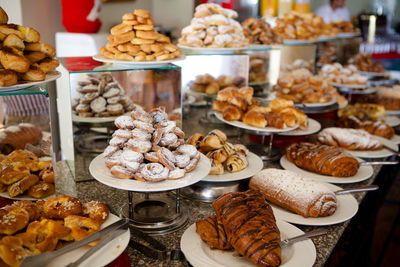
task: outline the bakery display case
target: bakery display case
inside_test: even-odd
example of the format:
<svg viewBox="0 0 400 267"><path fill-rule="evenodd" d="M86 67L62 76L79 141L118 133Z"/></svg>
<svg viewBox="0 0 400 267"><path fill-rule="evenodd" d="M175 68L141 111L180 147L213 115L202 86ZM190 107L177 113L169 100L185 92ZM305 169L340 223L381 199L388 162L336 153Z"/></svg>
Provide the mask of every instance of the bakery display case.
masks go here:
<svg viewBox="0 0 400 267"><path fill-rule="evenodd" d="M58 83L59 101L64 101L60 111L60 126L62 134L62 146L67 147L66 157L75 163L75 180L88 179L83 177L90 177L88 170L89 163L94 157L103 152L115 128L114 121L119 115L128 114L133 110L138 109L150 110L155 107L164 106L170 117L179 124L181 123L181 67L170 64L154 67L139 67L124 65L105 64L95 61L91 58L64 58L60 60L63 77ZM72 141L73 146L69 145Z"/></svg>

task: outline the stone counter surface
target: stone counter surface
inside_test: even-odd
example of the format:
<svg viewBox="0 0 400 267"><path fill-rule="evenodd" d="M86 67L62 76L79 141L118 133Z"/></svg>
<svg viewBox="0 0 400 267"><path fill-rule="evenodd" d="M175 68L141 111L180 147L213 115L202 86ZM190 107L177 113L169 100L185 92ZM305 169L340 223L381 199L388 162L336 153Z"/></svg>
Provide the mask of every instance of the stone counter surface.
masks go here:
<svg viewBox="0 0 400 267"><path fill-rule="evenodd" d="M76 192L78 197L83 201L97 200L109 204L115 211L123 205L128 203L128 195L127 191L117 189L109 187L94 180L76 183ZM182 207L188 212L189 218L188 223L181 229L176 232L155 237L160 241L169 249L176 249L180 247L180 239L185 229L198 220L209 216L214 213L210 203L205 203L184 198L182 198ZM187 137L196 132L206 133L211 130L217 128L222 130L227 133L228 137L232 143L237 143L241 142L245 144L249 143L246 135L235 128L222 124L203 124L199 123L199 117L204 115L204 110L192 108L188 113L185 113L183 128ZM316 248L317 256L314 266L323 266L350 221L345 222L330 226L321 226L329 231L327 235L312 238ZM171 266L168 262L156 260L147 257L136 250L128 247L127 251L131 259L132 266ZM344 188L352 187L361 185L372 184L380 169L380 167L374 167L374 174L369 180L354 184L338 185ZM62 187L68 187L70 193L75 195L75 191L72 190L74 182L66 179L62 179ZM360 204L366 193L355 193L353 194ZM295 225L303 231L309 231L318 227ZM271 167L280 168L279 163L266 163L264 167ZM134 193L134 199L144 199L144 194ZM174 195L170 193L163 194L173 199ZM68 167L60 167L67 172ZM261 144L258 149L262 154ZM80 168L79 163L77 163L76 168Z"/></svg>

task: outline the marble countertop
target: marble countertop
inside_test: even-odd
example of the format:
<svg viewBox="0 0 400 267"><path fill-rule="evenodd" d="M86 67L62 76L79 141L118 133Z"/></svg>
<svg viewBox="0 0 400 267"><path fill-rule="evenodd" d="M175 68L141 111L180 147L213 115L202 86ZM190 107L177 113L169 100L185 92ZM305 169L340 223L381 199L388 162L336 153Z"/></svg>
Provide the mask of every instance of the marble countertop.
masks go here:
<svg viewBox="0 0 400 267"><path fill-rule="evenodd" d="M69 166L64 162L60 162L59 171L63 173L56 184L58 192L62 192L77 196L84 201L96 200L107 203L115 210L128 203L128 192L106 186L94 180L84 181L75 183L73 179L68 173L74 171L74 168L84 168L78 161L76 166ZM246 133L242 132L235 128L222 124L215 124L209 123L205 124L199 123L200 117L204 115L204 110L193 108L189 111L185 110L184 116L183 129L188 136L196 132L206 133L211 130L217 128L226 132L231 142L236 143L240 142L245 143L249 143ZM205 218L214 213L211 204L182 198L181 203L182 207L188 212L188 222L183 228L175 232L155 237L170 249L180 248L180 238L187 227L196 222L196 220ZM329 231L327 235L312 238L316 248L317 256L314 266L323 266L350 221L348 221L330 226L322 226ZM128 247L127 252L131 259L132 266L167 266L165 262L148 258L136 250ZM356 185L372 184L381 167L374 166L374 173L372 177L367 180L357 183ZM153 194L158 197L174 199L175 195L170 192L166 193ZM362 192L353 194L357 201L361 202L366 193ZM309 231L317 227L295 225L303 231ZM134 200L140 200L145 198L145 194L133 193ZM278 162L272 163L265 163L264 167L273 167L280 168ZM252 151L256 153L264 153L260 144L258 151ZM354 186L356 184L344 185L338 185L345 188ZM78 177L80 178L89 179L91 177ZM149 197L153 197L152 193Z"/></svg>

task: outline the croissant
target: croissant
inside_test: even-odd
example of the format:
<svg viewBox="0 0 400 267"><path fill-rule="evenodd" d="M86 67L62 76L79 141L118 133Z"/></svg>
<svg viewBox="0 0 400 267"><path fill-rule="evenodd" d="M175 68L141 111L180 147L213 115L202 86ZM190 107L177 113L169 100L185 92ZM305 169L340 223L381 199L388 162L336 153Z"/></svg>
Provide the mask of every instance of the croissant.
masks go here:
<svg viewBox="0 0 400 267"><path fill-rule="evenodd" d="M226 169L230 172L237 172L242 170L245 169L248 165L247 159L245 157L238 155L231 155L231 156L227 158L225 163L226 167Z"/></svg>
<svg viewBox="0 0 400 267"><path fill-rule="evenodd" d="M319 133L317 137L319 142L325 144L344 148L350 150L376 150L381 149L383 145L377 140L372 138L370 134L364 130L360 129L351 129L345 128L329 127L331 128L326 128Z"/></svg>
<svg viewBox="0 0 400 267"><path fill-rule="evenodd" d="M213 202L213 207L216 213L217 221L222 224L231 245L238 253L259 266L279 266L281 262L280 233L276 223L274 215L270 206L265 200L261 193L251 190L244 192L226 193Z"/></svg>
<svg viewBox="0 0 400 267"><path fill-rule="evenodd" d="M196 149L199 149L201 141L204 139L204 135L199 133L195 133L197 134L192 135L187 141L186 143L192 145L196 147Z"/></svg>
<svg viewBox="0 0 400 267"><path fill-rule="evenodd" d="M229 102L225 101L215 100L212 105L212 109L216 111L223 112L223 111L227 106L232 105Z"/></svg>
<svg viewBox="0 0 400 267"><path fill-rule="evenodd" d="M225 162L228 157L227 151L223 148L221 148L216 150L210 151L206 154L207 157L217 162L221 163Z"/></svg>
<svg viewBox="0 0 400 267"><path fill-rule="evenodd" d="M219 175L224 173L224 167L222 163L216 160L212 160L211 169L209 174L214 174L212 175L216 174Z"/></svg>
<svg viewBox="0 0 400 267"><path fill-rule="evenodd" d="M200 149L205 152L207 152L213 150L218 149L223 147L223 140L222 142L219 136L212 134L208 134L200 143Z"/></svg>
<svg viewBox="0 0 400 267"><path fill-rule="evenodd" d="M301 143L295 143L286 148L286 158L297 166L303 169L320 174L341 177L348 177L353 176L358 172L359 164L356 158L339 148L332 146L303 142Z"/></svg>
<svg viewBox="0 0 400 267"><path fill-rule="evenodd" d="M227 250L231 250L233 249L227 238L225 231L221 223L218 222L216 216L211 216L203 220L196 221L196 231L200 236L201 239L207 243L210 248L214 249Z"/></svg>
<svg viewBox="0 0 400 267"><path fill-rule="evenodd" d="M222 113L224 120L231 121L239 120L241 119L243 115L243 111L238 107L230 104L224 108Z"/></svg>
<svg viewBox="0 0 400 267"><path fill-rule="evenodd" d="M250 110L243 115L242 121L247 124L253 126L260 128L265 128L267 125L267 120L263 114L255 110Z"/></svg>
<svg viewBox="0 0 400 267"><path fill-rule="evenodd" d="M266 199L271 202L288 210L292 211L305 217L317 217L330 216L336 211L337 201L334 193L323 184L310 180L305 179L299 175L293 172L279 169L269 168L261 171L252 177L249 184L249 188L256 190L260 190Z"/></svg>

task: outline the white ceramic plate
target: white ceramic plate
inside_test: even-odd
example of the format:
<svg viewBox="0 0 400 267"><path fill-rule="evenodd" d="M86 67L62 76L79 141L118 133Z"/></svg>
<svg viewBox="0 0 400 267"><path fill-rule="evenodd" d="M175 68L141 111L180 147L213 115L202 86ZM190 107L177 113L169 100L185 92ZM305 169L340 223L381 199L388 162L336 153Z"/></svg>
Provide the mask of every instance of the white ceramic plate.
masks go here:
<svg viewBox="0 0 400 267"><path fill-rule="evenodd" d="M195 169L188 173L183 177L179 179L173 180L166 180L159 182L146 182L138 181L134 179L122 179L112 176L109 170L105 164L103 155L101 154L92 160L89 167L89 171L92 176L97 180L102 183L111 187L116 188L123 190L127 190L137 192L155 192L172 190L188 186L195 183L199 181L203 178L209 173L211 166L210 161L207 157L202 154L200 156L200 161Z"/></svg>
<svg viewBox="0 0 400 267"><path fill-rule="evenodd" d="M178 46L182 51L183 53L196 54L234 54L236 50L237 51L240 50L244 50L248 48L249 47L231 48L213 48L197 47L193 47L185 46L178 44Z"/></svg>
<svg viewBox="0 0 400 267"><path fill-rule="evenodd" d="M345 38L358 37L362 35L359 33L343 32L342 33L338 33L337 36L337 37L341 38Z"/></svg>
<svg viewBox="0 0 400 267"><path fill-rule="evenodd" d="M106 123L115 121L116 118L120 116L102 117L81 117L76 115L72 115L72 120L73 122L82 123Z"/></svg>
<svg viewBox="0 0 400 267"><path fill-rule="evenodd" d="M400 136L395 134L390 140L391 141L396 144L399 145L400 143Z"/></svg>
<svg viewBox="0 0 400 267"><path fill-rule="evenodd" d="M349 177L339 177L324 175L312 172L302 169L291 162L286 158L286 155L283 155L280 160L280 164L284 169L296 172L304 177L320 182L325 182L339 184L355 183L358 182L363 181L369 178L373 175L373 170L372 166L360 166L356 175Z"/></svg>
<svg viewBox="0 0 400 267"><path fill-rule="evenodd" d="M115 238L84 261L80 266L93 267L104 266L116 259L127 247L130 239L130 232L128 228L127 231L121 235ZM46 267L54 267L65 266L81 257L85 252L91 248L91 247L87 245L60 256L51 261ZM101 229L120 219L115 215L111 214L107 220L101 227Z"/></svg>
<svg viewBox="0 0 400 267"><path fill-rule="evenodd" d="M360 94L372 94L378 91L376 87L362 88L353 88L343 87L339 87L339 91L342 93Z"/></svg>
<svg viewBox="0 0 400 267"><path fill-rule="evenodd" d="M183 55L173 59L161 61L131 61L123 60L109 59L99 54L94 56L93 57L94 60L106 63L110 63L120 65L124 65L130 67L135 67L139 68L144 67L142 68L151 67L161 67L173 62L180 61L185 59L185 56Z"/></svg>
<svg viewBox="0 0 400 267"><path fill-rule="evenodd" d="M337 87L341 88L340 89L344 88L357 89L362 90L366 88L367 88L367 84L342 84L334 82L330 82L331 85Z"/></svg>
<svg viewBox="0 0 400 267"><path fill-rule="evenodd" d="M395 116L386 116L384 117L383 118L384 122L390 126L393 127L399 126L400 124L400 118Z"/></svg>
<svg viewBox="0 0 400 267"><path fill-rule="evenodd" d="M357 213L358 209L358 204L355 198L350 194L346 194L342 195L337 195L337 208L334 214L330 216L314 218L310 217L306 218L300 215L282 208L276 205L270 204L277 219L282 220L293 223L303 225L319 226L330 225L340 223L346 221L350 219ZM331 184L325 183L326 186L333 191L341 190L342 188Z"/></svg>
<svg viewBox="0 0 400 267"><path fill-rule="evenodd" d="M51 71L49 71L46 75L45 80L41 81L33 82L21 82L17 84L11 86L5 87L0 87L0 92L8 92L22 89L48 82L53 81L61 77L61 73L57 71L53 70Z"/></svg>
<svg viewBox="0 0 400 267"><path fill-rule="evenodd" d="M363 151L359 150L360 151L352 150L345 150L354 156L356 157L368 159L381 158L385 158L390 156L394 154L395 153L383 147L382 149L376 150L368 150ZM374 135L372 135L373 138L379 141L385 146L387 146L396 151L398 151L398 145L390 140L389 140L385 138Z"/></svg>
<svg viewBox="0 0 400 267"><path fill-rule="evenodd" d="M400 110L385 110L385 113L388 115L400 115Z"/></svg>
<svg viewBox="0 0 400 267"><path fill-rule="evenodd" d="M290 127L283 129L279 129L274 127L270 127L260 128L248 125L240 121L228 121L223 119L222 114L221 112L215 112L215 116L220 120L227 124L240 128L248 130L253 131L268 133L278 133L291 131L296 129L299 126L294 127Z"/></svg>
<svg viewBox="0 0 400 267"><path fill-rule="evenodd" d="M44 200L55 196L54 194L44 198L40 199L35 198L31 197L26 194L24 194L14 197L10 197L7 191L3 192L0 192L0 197L3 197L9 199L21 201L22 200L27 200L31 201Z"/></svg>
<svg viewBox="0 0 400 267"><path fill-rule="evenodd" d="M238 253L234 251L225 251L214 249L210 249L208 245L204 242L196 232L196 225L192 224L183 234L181 240L180 245L183 252L188 261L195 267L253 267L257 266L246 259L246 258L238 256ZM281 267L310 267L314 264L316 257L316 250L313 242L309 239L295 243L291 246L286 247L282 249L282 262ZM277 225L280 231L282 239L293 237L301 234L305 232L288 223L277 219Z"/></svg>
<svg viewBox="0 0 400 267"><path fill-rule="evenodd" d="M202 179L202 181L215 182L225 182L236 181L248 178L259 172L263 167L263 162L261 158L255 154L251 152L250 151L246 157L249 164L247 168L243 169L242 171L231 173L225 170L224 174L218 175L209 175Z"/></svg>
<svg viewBox="0 0 400 267"><path fill-rule="evenodd" d="M302 129L298 128L292 131L283 133L279 133L279 135L290 136L298 136L309 135L318 132L321 128L321 124L317 121L313 119L309 118L307 118L308 122L308 125L306 129Z"/></svg>

